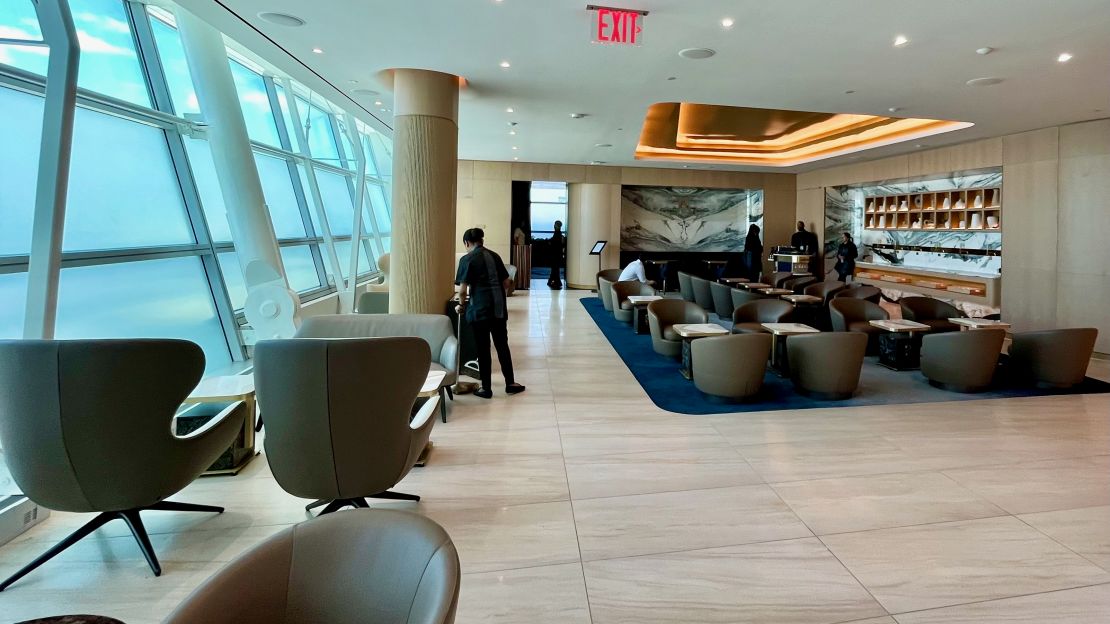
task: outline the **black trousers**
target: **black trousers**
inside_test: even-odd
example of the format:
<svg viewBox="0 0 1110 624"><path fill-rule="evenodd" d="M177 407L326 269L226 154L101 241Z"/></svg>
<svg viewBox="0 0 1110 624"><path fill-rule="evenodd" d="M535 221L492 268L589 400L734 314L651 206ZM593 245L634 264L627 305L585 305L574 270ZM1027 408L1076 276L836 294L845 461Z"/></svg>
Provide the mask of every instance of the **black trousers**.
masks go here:
<svg viewBox="0 0 1110 624"><path fill-rule="evenodd" d="M507 319L502 318L471 321L469 324L474 336L482 389L491 389L491 373L492 363L490 347L491 338L497 353L499 362L507 385L513 384L515 380L507 335Z"/></svg>

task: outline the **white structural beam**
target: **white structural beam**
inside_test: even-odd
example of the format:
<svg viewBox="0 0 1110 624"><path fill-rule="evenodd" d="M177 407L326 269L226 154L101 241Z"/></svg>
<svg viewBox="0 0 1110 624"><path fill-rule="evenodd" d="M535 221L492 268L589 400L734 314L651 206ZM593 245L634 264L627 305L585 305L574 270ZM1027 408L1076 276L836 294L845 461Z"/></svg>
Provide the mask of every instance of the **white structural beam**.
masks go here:
<svg viewBox="0 0 1110 624"><path fill-rule="evenodd" d="M344 113L344 129L351 143L355 148L355 153L357 173L356 184L356 195L354 203L353 241L350 257L350 278L347 283L347 287L340 295L340 313L348 313L353 311L356 285L357 283L359 251L365 238L362 233L363 209L365 204L366 188L366 172L367 162L354 117L349 113Z"/></svg>
<svg viewBox="0 0 1110 624"><path fill-rule="evenodd" d="M23 337L30 339L53 339L55 331L59 277L69 177L70 161L80 50L76 31L67 0L43 0L34 3L45 42L49 47L45 98L27 283L27 293Z"/></svg>
<svg viewBox="0 0 1110 624"><path fill-rule="evenodd" d="M244 313L260 339L292 337L298 324L300 304L297 294L289 289L277 241L266 205L248 134L221 33L187 10L177 9L177 24L203 116L208 126L207 136L227 214L230 228L247 291Z"/></svg>

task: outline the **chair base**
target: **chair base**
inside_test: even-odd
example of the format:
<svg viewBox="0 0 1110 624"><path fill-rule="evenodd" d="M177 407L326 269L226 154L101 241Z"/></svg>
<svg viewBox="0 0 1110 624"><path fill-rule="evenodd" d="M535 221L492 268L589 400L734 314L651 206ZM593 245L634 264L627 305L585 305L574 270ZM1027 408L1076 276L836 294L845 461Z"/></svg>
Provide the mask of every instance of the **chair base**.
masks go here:
<svg viewBox="0 0 1110 624"><path fill-rule="evenodd" d="M795 385L795 391L807 397L818 400L825 401L837 401L850 399L855 393L854 391L850 392L824 392L805 389Z"/></svg>
<svg viewBox="0 0 1110 624"><path fill-rule="evenodd" d="M161 576L161 567L140 517L140 511L180 511L222 513L224 508L220 507L170 501L161 501L150 506L118 511L102 512L0 584L0 592L21 578L47 562L112 520L121 519L128 525L154 575Z"/></svg>
<svg viewBox="0 0 1110 624"><path fill-rule="evenodd" d="M927 379L928 383L932 386L943 390L960 393L979 393L988 390L990 386L969 386L942 382L931 379Z"/></svg>
<svg viewBox="0 0 1110 624"><path fill-rule="evenodd" d="M320 516L335 512L346 507L363 508L369 508L366 498L373 498L391 500L420 501L420 496L411 494L390 491L386 491L365 497L346 498L330 500L317 500L305 506L306 512L318 507L324 506L324 509L316 516Z"/></svg>

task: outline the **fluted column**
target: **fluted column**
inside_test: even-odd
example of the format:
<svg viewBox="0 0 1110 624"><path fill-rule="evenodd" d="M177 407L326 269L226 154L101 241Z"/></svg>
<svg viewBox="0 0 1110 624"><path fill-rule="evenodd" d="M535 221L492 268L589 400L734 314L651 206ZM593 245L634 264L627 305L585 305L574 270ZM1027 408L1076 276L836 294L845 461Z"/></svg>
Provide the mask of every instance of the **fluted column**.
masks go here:
<svg viewBox="0 0 1110 624"><path fill-rule="evenodd" d="M443 313L446 302L452 296L455 266L455 235L458 125L457 121L459 82L456 76L427 70L399 69L394 71L393 223L389 309L389 313Z"/></svg>
<svg viewBox="0 0 1110 624"><path fill-rule="evenodd" d="M620 185L615 184L573 183L569 185L567 231L567 282L572 288L590 289L595 287L599 263L598 257L588 254L598 240L608 241L600 263L600 269L619 268L619 251Z"/></svg>

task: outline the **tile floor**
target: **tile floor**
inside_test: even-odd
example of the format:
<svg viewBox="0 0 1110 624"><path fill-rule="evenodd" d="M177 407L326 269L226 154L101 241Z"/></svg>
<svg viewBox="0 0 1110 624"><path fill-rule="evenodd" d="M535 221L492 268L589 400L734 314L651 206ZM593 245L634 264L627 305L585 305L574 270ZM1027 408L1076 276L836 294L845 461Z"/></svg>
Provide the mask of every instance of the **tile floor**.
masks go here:
<svg viewBox="0 0 1110 624"><path fill-rule="evenodd" d="M427 468L414 470L397 489L422 494L423 502L387 504L427 514L445 526L460 550L464 574L458 623L631 623L955 624L976 622L1105 623L1110 614L1110 394L706 416L675 415L655 408L576 300L585 293L551 293L541 286L512 298L511 340L519 379L529 387L524 395L487 401L459 396L448 421L433 430L436 449ZM302 501L285 494L271 478L263 455L238 477L200 479L174 499L227 506L223 516L150 512L145 517L164 567L163 577L153 578L123 525L109 526L0 595L0 621L71 612L99 613L137 624L158 621L201 580L253 544L303 518ZM47 522L0 549L0 576L12 572L86 518L57 512ZM1094 361L1090 374L1110 380L1110 362Z"/></svg>

